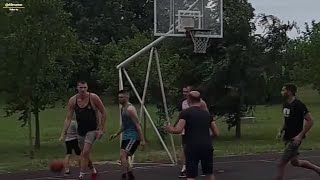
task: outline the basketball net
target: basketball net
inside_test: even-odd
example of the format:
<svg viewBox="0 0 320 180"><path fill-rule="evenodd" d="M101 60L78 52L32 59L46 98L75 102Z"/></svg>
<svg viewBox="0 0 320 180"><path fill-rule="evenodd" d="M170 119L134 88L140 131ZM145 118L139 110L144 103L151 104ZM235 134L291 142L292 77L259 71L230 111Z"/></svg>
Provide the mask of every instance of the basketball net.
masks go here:
<svg viewBox="0 0 320 180"><path fill-rule="evenodd" d="M194 52L197 53L206 53L206 50L208 45L209 37L206 35L209 35L211 30L202 29L198 29L186 28L186 34L188 38L192 37L191 38L194 44ZM200 37L199 36L196 35L205 35Z"/></svg>

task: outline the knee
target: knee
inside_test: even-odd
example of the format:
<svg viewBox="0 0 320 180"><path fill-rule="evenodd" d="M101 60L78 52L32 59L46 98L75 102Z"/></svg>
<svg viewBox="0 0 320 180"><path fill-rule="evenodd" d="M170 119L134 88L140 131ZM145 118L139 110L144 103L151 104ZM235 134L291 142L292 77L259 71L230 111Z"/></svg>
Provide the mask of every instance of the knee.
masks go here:
<svg viewBox="0 0 320 180"><path fill-rule="evenodd" d="M123 161L123 159L127 159L128 158L128 154L124 151L122 150L120 154L120 157Z"/></svg>
<svg viewBox="0 0 320 180"><path fill-rule="evenodd" d="M300 165L299 161L297 160L293 160L290 162L292 166L294 166L299 167Z"/></svg>

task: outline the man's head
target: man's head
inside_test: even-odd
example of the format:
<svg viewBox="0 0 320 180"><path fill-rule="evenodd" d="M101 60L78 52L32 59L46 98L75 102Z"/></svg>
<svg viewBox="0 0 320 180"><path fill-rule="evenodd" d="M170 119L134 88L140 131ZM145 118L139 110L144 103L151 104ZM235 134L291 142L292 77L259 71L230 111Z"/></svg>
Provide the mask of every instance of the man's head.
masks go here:
<svg viewBox="0 0 320 180"><path fill-rule="evenodd" d="M82 80L79 80L77 83L77 89L79 94L81 95L86 94L88 90L88 86L86 81Z"/></svg>
<svg viewBox="0 0 320 180"><path fill-rule="evenodd" d="M297 87L296 85L291 83L286 83L288 84L284 84L282 88L282 91L281 92L282 96L286 97L290 97L295 96L297 91Z"/></svg>
<svg viewBox="0 0 320 180"><path fill-rule="evenodd" d="M118 94L118 96L119 104L124 105L124 104L129 102L129 96L130 98L129 94L130 93L124 90L120 90Z"/></svg>
<svg viewBox="0 0 320 180"><path fill-rule="evenodd" d="M190 106L195 105L200 105L201 100L201 96L200 92L196 91L190 91L188 94L187 98L188 104L192 105Z"/></svg>
<svg viewBox="0 0 320 180"><path fill-rule="evenodd" d="M188 94L192 89L192 86L187 86L183 87L183 94L184 98L187 98Z"/></svg>

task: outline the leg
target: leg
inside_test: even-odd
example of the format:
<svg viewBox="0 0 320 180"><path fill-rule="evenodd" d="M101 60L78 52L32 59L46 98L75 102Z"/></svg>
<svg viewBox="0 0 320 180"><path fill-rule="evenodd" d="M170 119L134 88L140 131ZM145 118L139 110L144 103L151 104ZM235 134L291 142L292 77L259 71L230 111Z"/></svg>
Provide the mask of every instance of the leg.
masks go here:
<svg viewBox="0 0 320 180"><path fill-rule="evenodd" d="M128 180L134 180L135 178L132 171L132 168L129 163L128 159L134 154L138 147L140 143L140 141L134 139L130 139L128 140L123 140L121 146L121 153L120 157L122 170L123 171L122 178L123 179L125 179L128 175Z"/></svg>
<svg viewBox="0 0 320 180"><path fill-rule="evenodd" d="M83 176L85 171L88 166L89 156L90 158L90 153L92 149L92 144L88 143L85 142L83 149L81 153L80 160L80 176Z"/></svg>
<svg viewBox="0 0 320 180"><path fill-rule="evenodd" d="M282 180L284 179L285 171L287 165L291 160L292 159L296 158L298 154L298 147L300 147L295 145L291 142L286 142L286 146L280 161L277 166L277 173L276 180Z"/></svg>
<svg viewBox="0 0 320 180"><path fill-rule="evenodd" d="M320 174L320 167L317 166L306 160L298 160L297 156L296 158L292 159L291 161L291 165L296 167L300 167L308 169L315 171L319 176Z"/></svg>
<svg viewBox="0 0 320 180"><path fill-rule="evenodd" d="M198 175L198 169L199 159L200 161L199 155L195 149L196 148L191 147L192 148L188 147L185 148L186 166L186 174L187 180L195 180L195 179Z"/></svg>
<svg viewBox="0 0 320 180"><path fill-rule="evenodd" d="M202 172L203 174L206 178L206 180L215 180L215 178L213 172L213 148L208 146L209 147L204 147L203 152L199 152L200 155L201 153L201 162Z"/></svg>
<svg viewBox="0 0 320 180"><path fill-rule="evenodd" d="M79 142L81 150L80 161L80 172L79 179L84 176L84 173L87 167L89 167L89 161L90 161L92 165L92 163L90 158L90 154L92 150L92 147L96 139L96 131L89 131L84 138L79 138ZM91 175L94 176L96 175L96 174L96 172ZM84 145L81 144L84 143ZM93 178L95 177L91 177Z"/></svg>
<svg viewBox="0 0 320 180"><path fill-rule="evenodd" d="M121 149L120 158L121 163L122 175L122 179L125 180L126 180L127 174L129 170L128 154L125 150Z"/></svg>
<svg viewBox="0 0 320 180"><path fill-rule="evenodd" d="M66 141L65 143L67 152L66 153L65 159L64 159L65 175L69 175L70 173L69 167L70 165L70 157L72 153L72 141Z"/></svg>
<svg viewBox="0 0 320 180"><path fill-rule="evenodd" d="M63 174L68 175L70 174L70 168L69 170L70 164L69 166L70 162L70 154L68 154L65 156L64 163L65 169L65 173Z"/></svg>
<svg viewBox="0 0 320 180"><path fill-rule="evenodd" d="M186 178L186 164L185 153L185 149L184 151L185 147L185 139L183 134L182 137L182 150L180 154L182 163L182 168L179 175L179 178Z"/></svg>

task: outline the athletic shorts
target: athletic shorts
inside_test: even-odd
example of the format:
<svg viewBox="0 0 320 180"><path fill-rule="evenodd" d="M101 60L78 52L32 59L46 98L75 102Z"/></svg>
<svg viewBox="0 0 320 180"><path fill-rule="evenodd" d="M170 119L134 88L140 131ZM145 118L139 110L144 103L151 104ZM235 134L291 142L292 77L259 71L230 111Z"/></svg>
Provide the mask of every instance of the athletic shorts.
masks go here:
<svg viewBox="0 0 320 180"><path fill-rule="evenodd" d="M65 140L66 149L66 153L67 155L71 155L72 153L72 149L76 155L80 155L81 153L81 152L78 141L77 139L72 139L74 140L66 141Z"/></svg>
<svg viewBox="0 0 320 180"><path fill-rule="evenodd" d="M138 147L140 143L140 141L139 140L131 139L126 139L128 140L123 140L121 143L121 149L127 152L129 156L132 156L134 154Z"/></svg>
<svg viewBox="0 0 320 180"><path fill-rule="evenodd" d="M299 148L301 144L297 145L293 144L293 141L286 141L285 144L285 148L282 155L281 160L285 162L288 162L299 155L300 154L299 152Z"/></svg>
<svg viewBox="0 0 320 180"><path fill-rule="evenodd" d="M185 135L182 135L181 138L182 147L183 149L186 143L185 137L186 139Z"/></svg>
<svg viewBox="0 0 320 180"><path fill-rule="evenodd" d="M202 172L204 175L212 175L213 173L213 147L209 145L205 146L198 146L186 145L184 151L185 151L186 163L186 168L187 178L196 178L198 175L198 166L199 162L201 162Z"/></svg>
<svg viewBox="0 0 320 180"><path fill-rule="evenodd" d="M94 143L96 140L96 131L94 130L95 131L91 131L87 132L85 136L78 136L79 144L81 149L83 149L85 143L91 144L95 144Z"/></svg>

